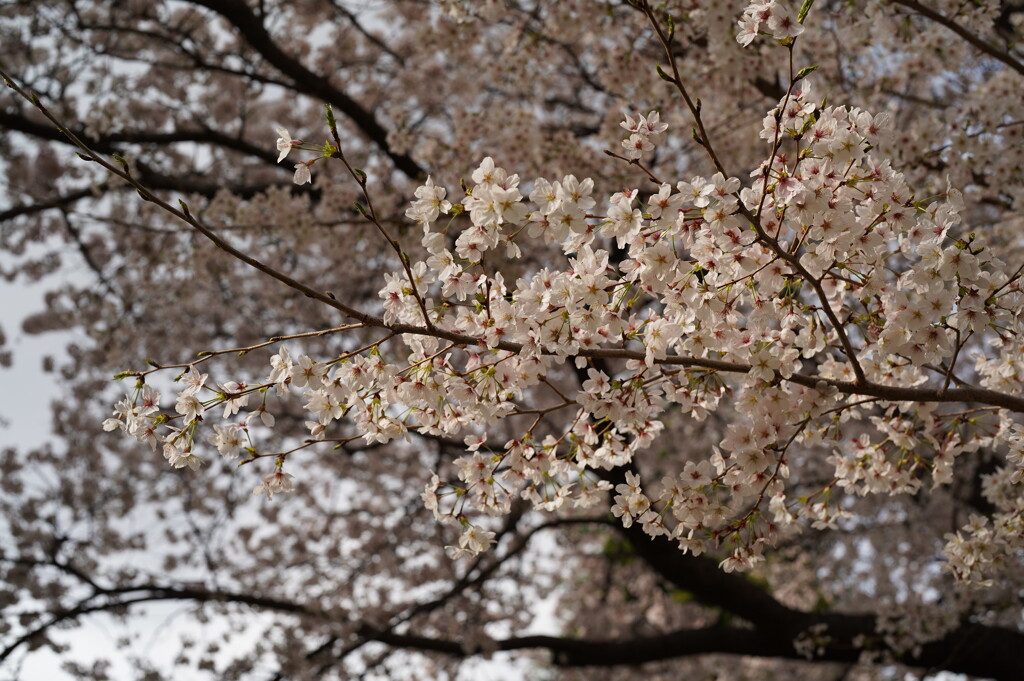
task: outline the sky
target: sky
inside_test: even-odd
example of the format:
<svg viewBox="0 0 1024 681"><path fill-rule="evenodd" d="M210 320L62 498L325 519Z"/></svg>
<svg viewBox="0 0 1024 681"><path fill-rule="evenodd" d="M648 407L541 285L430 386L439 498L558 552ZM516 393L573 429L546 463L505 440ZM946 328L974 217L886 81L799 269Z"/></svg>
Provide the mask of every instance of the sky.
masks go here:
<svg viewBox="0 0 1024 681"><path fill-rule="evenodd" d="M60 281L60 275L42 282L29 284L17 279L11 283L0 278L0 324L6 337L3 349L12 352L12 366L0 368L0 448L28 449L52 440L50 403L60 397L60 387L57 374L43 371L44 358L51 356L59 361L66 345L73 337L72 333L56 332L34 335L26 334L21 327L23 318L44 309L44 295L46 290ZM18 674L17 681L62 681L73 678L59 672L62 658L52 652L39 651L32 653ZM107 633L101 618L95 618L93 624L76 631L68 640L75 650L96 652L114 649L112 636ZM0 267L7 269L13 260L9 254L0 253ZM0 668L0 681L8 681L13 670Z"/></svg>
<svg viewBox="0 0 1024 681"><path fill-rule="evenodd" d="M29 446L43 442L48 436L50 428L49 402L60 395L56 375L43 372L43 360L47 355L58 357L64 350L64 344L72 337L69 333L54 332L36 336L23 333L20 322L29 314L43 309L43 296L46 286L42 284L29 285L16 281L12 283L0 279L0 323L7 341L3 348L13 353L12 367L0 367L0 385L7 389L0 391L0 449L12 446Z"/></svg>

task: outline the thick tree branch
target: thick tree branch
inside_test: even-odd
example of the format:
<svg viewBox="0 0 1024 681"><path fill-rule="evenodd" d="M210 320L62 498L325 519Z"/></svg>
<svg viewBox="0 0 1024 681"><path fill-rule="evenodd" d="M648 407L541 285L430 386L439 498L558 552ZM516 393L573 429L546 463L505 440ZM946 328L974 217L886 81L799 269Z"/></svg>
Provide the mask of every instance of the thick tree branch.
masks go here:
<svg viewBox="0 0 1024 681"><path fill-rule="evenodd" d="M771 632L723 627L711 627L702 629L685 629L658 636L633 639L573 639L550 636L515 637L494 642L492 649L499 651L542 649L550 650L554 665L579 667L586 666L608 667L640 665L646 663L709 654L726 654L802 660L808 659L790 643ZM998 628L970 625L960 629L941 640L925 645L919 655L897 656L901 663L920 668L941 669L991 678L1001 681L1018 681L1024 674L1024 660L1015 652L1024 641L1022 634ZM360 633L374 640L395 647L462 657L488 652L466 647L461 642L416 635L373 630L364 626ZM825 662L856 662L863 650L847 643L836 644L833 629L827 629L812 660ZM858 631L865 636L874 637L874 618L860 618L865 626Z"/></svg>
<svg viewBox="0 0 1024 681"><path fill-rule="evenodd" d="M709 557L684 554L674 542L665 537L651 538L638 524L627 528L617 523L617 528L631 545L636 555L664 580L681 589L691 592L701 604L727 611L766 631L773 631L782 637L791 640L800 630L802 613L782 605L766 590L757 586L740 573L726 573L720 569L717 562ZM627 472L638 473L634 463L608 471L603 477L613 485L625 483ZM793 627L787 627L786 622L793 622Z"/></svg>
<svg viewBox="0 0 1024 681"><path fill-rule="evenodd" d="M764 625L753 629L718 627L680 630L663 635L634 639L575 639L550 636L514 637L494 642L493 650L545 649L551 652L554 664L561 666L623 666L716 653L790 659L805 659L788 634L793 619L799 617L805 625L826 624L814 661L856 662L864 648L853 645L854 639L865 640L871 650L883 649L875 631L875 617L866 615L815 615L777 607L778 620L765 619ZM85 615L159 601L179 601L231 603L270 611L323 619L324 614L294 601L230 591L145 584L118 588L97 588L95 594L70 608L54 614L0 650L0 662L54 626ZM1009 681L1016 681L1024 675L1024 659L1016 653L1024 643L1021 632L967 623L942 639L922 646L920 654L895 656L902 663L919 668L940 669ZM399 648L464 657L487 651L467 648L460 642L374 628L364 624L358 631L360 638ZM713 584L711 588L736 587L747 580L737 576L731 585ZM706 580L709 575L700 575L697 580ZM687 568L692 575L701 572ZM740 587L746 596L752 593Z"/></svg>
<svg viewBox="0 0 1024 681"><path fill-rule="evenodd" d="M494 650L507 651L530 649L547 649L552 653L553 661L557 666L607 666L636 665L654 661L711 653L729 653L772 657L778 651L756 631L724 628L682 630L661 636L633 639L573 639L542 635L510 638L494 642ZM461 642L416 635L373 630L364 627L362 633L370 639L396 647L463 657L482 653L487 651L465 647Z"/></svg>
<svg viewBox="0 0 1024 681"><path fill-rule="evenodd" d="M372 113L344 92L336 88L325 78L307 69L300 61L285 53L265 28L260 18L252 12L243 0L193 0L194 4L208 8L225 18L238 31L240 35L272 65L293 80L297 89L324 102L328 103L347 116L369 139L391 159L397 169L409 177L415 179L426 176L426 171L408 155L393 151L387 140L387 132Z"/></svg>
<svg viewBox="0 0 1024 681"><path fill-rule="evenodd" d="M95 196L97 192L103 193L109 190L105 183L100 183L95 189L91 187L55 196L48 200L40 201L36 203L16 205L6 210L0 212L0 223L15 219L19 217L32 215L54 209L65 209L84 199Z"/></svg>
<svg viewBox="0 0 1024 681"><path fill-rule="evenodd" d="M323 618L323 615L300 604L290 601L230 591L215 591L198 588L184 588L150 585L138 585L127 587L101 589L72 607L53 613L44 621L18 636L0 651L0 662L4 661L20 648L43 635L52 628L66 621L74 620L90 614L120 610L131 606L160 601L190 601L198 603L233 603L275 612Z"/></svg>
<svg viewBox="0 0 1024 681"><path fill-rule="evenodd" d="M619 528L640 558L656 573L671 584L693 594L696 600L704 605L724 610L751 623L756 630L757 645L771 652L737 652L743 654L799 659L803 655L794 648L794 641L817 626L824 626L820 653L813 659L836 662L856 662L864 650L879 651L884 650L903 663L913 666L947 670L1007 680L1024 678L1024 659L1006 652L1024 644L1024 634L1013 630L965 623L942 639L923 646L918 656L888 649L876 631L875 614L804 612L787 607L776 600L768 590L757 585L739 573L725 573L709 557L684 554L666 537L651 538L636 524L629 528ZM662 641L651 641L649 651L653 656L670 642L684 649L693 632L675 632ZM614 483L625 481L625 467L609 471L607 479ZM628 664L666 658L652 657L648 660L629 659ZM606 641L604 649L613 650L615 645ZM684 637L684 641L671 640L678 634ZM624 651L637 649L636 641ZM727 650L708 650L704 652L734 652ZM666 657L676 657L694 653L680 653Z"/></svg>
<svg viewBox="0 0 1024 681"><path fill-rule="evenodd" d="M199 143L216 145L260 158L273 166L277 157L238 138L209 129L160 133L129 131L91 138L80 128L68 130L94 151L110 155L124 153L118 144L154 144ZM281 186L281 182L266 182L232 186L221 182L211 182L200 178L167 175L137 160L138 179L150 189L160 191L177 191L211 198L219 192L226 190L241 198L249 198L276 186ZM67 136L54 126L32 120L12 111L0 110L0 127L26 134L41 140L72 144Z"/></svg>
<svg viewBox="0 0 1024 681"><path fill-rule="evenodd" d="M901 5L943 26L956 34L983 53L999 61L1020 74L1024 76L1024 65L1008 53L991 44L965 28L950 18L943 15L915 0L892 0L896 4Z"/></svg>
<svg viewBox="0 0 1024 681"><path fill-rule="evenodd" d="M125 131L105 134L90 138L83 130L74 130L75 134L97 151L112 152L117 144L144 144L167 145L177 143L198 143L214 145L266 161L270 165L277 165L277 156L266 148L257 146L240 137L226 134L206 127L190 130L179 129L167 132L139 131ZM67 143L67 139L52 126L33 121L10 111L0 110L0 126L9 129L29 134L37 138Z"/></svg>

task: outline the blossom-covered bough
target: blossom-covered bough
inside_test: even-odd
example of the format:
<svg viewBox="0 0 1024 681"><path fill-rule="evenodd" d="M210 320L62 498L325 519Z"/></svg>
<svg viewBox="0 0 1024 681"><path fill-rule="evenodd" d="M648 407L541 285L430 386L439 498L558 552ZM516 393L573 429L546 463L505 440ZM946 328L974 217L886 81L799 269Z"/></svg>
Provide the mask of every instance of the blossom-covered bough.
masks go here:
<svg viewBox="0 0 1024 681"><path fill-rule="evenodd" d="M125 160L109 161L32 100L92 160L238 259L338 313L332 327L281 334L250 345L204 352L196 360L118 374L135 384L103 425L160 450L174 468L196 469L217 455L262 469L252 493L273 497L303 484L303 451L421 441L464 447L456 459L440 460L420 497L437 521L460 528L446 552L479 567L520 516L549 513L551 523L612 522L666 582L750 623L753 628L687 629L614 644L534 636L483 641L479 649L549 648L560 665L641 663L699 652L797 656L849 663L867 656L1008 679L1021 670L997 651L1020 645L1020 632L950 615L930 631L910 632L903 618L791 607L734 573L761 569L775 551L791 551L811 532L855 530L863 499L936 494L955 483L958 457L990 451L978 512L949 529L937 563L967 593L1017 584L1024 544L1024 339L1023 260L1002 257L983 229L964 225L966 186L943 178L941 192L919 190L890 153L899 131L891 113L844 105L842 96L813 86L815 66L797 62L810 6L758 0L742 10L735 36L739 44L786 64L779 98L763 118L759 162L743 168L728 164L716 131L706 123L699 91L680 64L676 19L653 2L629 3L645 16L662 56L656 74L675 94L671 105L688 114L691 130L670 139L690 139L706 156L707 174L659 170L657 155L676 131L660 111L629 112L621 123L624 139L606 152L624 166L635 184L604 194L583 174L525 178L487 155L457 189L425 177L399 225L382 216L375 182L350 160L332 106L327 106L328 141L310 145L278 127L277 162L306 152L294 166L294 184L310 183L321 169L337 163L357 188L356 210L377 233L397 267L385 274L376 304L354 304L341 291L322 291L238 249L183 201L175 207L147 188ZM715 439L676 465L639 465L681 422L707 424ZM370 622L359 625L364 639L401 647L459 655L467 646ZM216 377L218 358L238 353L266 356L265 373ZM307 434L284 450L263 445L279 421L299 411ZM305 353L304 341L337 336L343 350L326 356ZM162 373L175 376L175 393L167 399L154 387ZM944 658L949 644L975 651Z"/></svg>
<svg viewBox="0 0 1024 681"><path fill-rule="evenodd" d="M836 492L902 494L950 482L955 457L967 448L1006 446L1012 453L998 475L1005 480L993 524L978 520L949 538L948 566L961 580L984 584L1021 545L1022 430L1011 416L1024 410L1019 388L1021 273L995 257L979 235L952 239L963 203L955 186L940 196L918 198L880 150L891 135L890 117L815 99L806 77L813 67L793 72L792 55L806 9L795 20L781 4L753 3L743 15L739 40L748 45L763 22L791 57L787 93L763 121L766 158L745 188L738 177L727 177L678 70L663 74L694 114L694 136L720 170L712 177L658 183L658 193L617 192L599 205L590 178L534 179L524 197L519 176L484 158L459 204L428 178L405 215L422 227L424 257L413 262L376 218L365 173L348 165L330 108L327 116L333 139L319 158L342 161L364 193L361 210L396 250L404 268L384 278L382 318L335 303L354 322L383 330L380 340L335 358L292 357L286 345L272 357L270 375L254 381L213 384L190 363L172 412L158 409L159 396L142 380L105 425L161 447L172 466L198 468L202 413L223 405L225 420L260 398L241 423L215 427L211 442L224 457L265 457L248 432L252 418L272 427L267 391L304 401L312 440L327 439L333 422L348 417L368 444L405 437L409 429L432 437L465 437L469 452L458 460L458 481L433 480L422 496L439 521L460 521L466 528L452 556L473 555L489 546L495 534L472 523L475 514L506 515L518 496L545 510L598 503L612 469L622 469L662 431L661 414L672 405L700 420L728 395L738 415L719 446L678 475L644 486L632 472L617 486L612 513L627 527L636 522L651 536L667 535L688 552L728 549L724 570L753 566L779 535L808 524L822 530L850 517ZM807 495L787 489L788 457L808 447L835 464L835 478ZM625 157L638 166L668 126L653 112L623 121ZM560 247L567 259L563 270L545 268L506 283L502 268L535 241ZM587 378L571 397L546 380L552 366L569 361ZM284 451L256 493L290 489ZM529 415L520 435L502 444L487 435L500 421ZM870 419L876 432L845 439L839 425L850 418ZM671 58L673 24L663 26L654 9L642 4ZM530 408L522 399L542 383L551 389L540 406ZM301 144L279 128L279 161ZM295 183L308 182L314 159L296 164ZM544 432L544 416L562 416L562 432ZM970 403L969 417L940 409L945 403ZM974 384L958 377L971 362ZM143 380L151 371L126 373Z"/></svg>

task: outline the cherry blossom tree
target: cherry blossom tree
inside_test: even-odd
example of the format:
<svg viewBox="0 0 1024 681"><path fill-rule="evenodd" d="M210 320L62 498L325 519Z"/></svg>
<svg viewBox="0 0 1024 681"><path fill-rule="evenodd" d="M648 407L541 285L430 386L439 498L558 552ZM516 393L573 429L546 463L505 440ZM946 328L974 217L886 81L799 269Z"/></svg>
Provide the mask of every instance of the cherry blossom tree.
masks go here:
<svg viewBox="0 0 1024 681"><path fill-rule="evenodd" d="M23 321L26 331L71 330L77 339L54 367L63 385L49 445L3 452L0 669L12 676L49 650L75 678L465 678L483 673L518 678L873 679L951 671L979 678L1022 679L1024 551L1024 240L1024 2L735 1L197 0L9 0L0 4L4 202L0 209L6 278L55 283L45 309ZM99 625L116 632L117 657L72 648L77 635Z"/></svg>

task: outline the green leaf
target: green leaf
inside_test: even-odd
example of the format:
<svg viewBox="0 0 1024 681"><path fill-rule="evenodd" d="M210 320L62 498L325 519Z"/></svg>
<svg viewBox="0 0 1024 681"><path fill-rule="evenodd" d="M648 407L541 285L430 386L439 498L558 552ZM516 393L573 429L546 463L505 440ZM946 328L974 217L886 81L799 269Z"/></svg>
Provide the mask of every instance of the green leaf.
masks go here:
<svg viewBox="0 0 1024 681"><path fill-rule="evenodd" d="M612 535L606 540L602 550L602 555L612 563L622 565L627 565L633 562L636 558L636 554L631 544L626 540L616 535Z"/></svg>
<svg viewBox="0 0 1024 681"><path fill-rule="evenodd" d="M694 601L695 599L694 594L689 591L677 588L670 591L670 596L673 602L678 604L682 604Z"/></svg>
<svg viewBox="0 0 1024 681"><path fill-rule="evenodd" d="M811 127L815 125L819 117L820 111L815 110L806 118L798 132L801 136L807 132Z"/></svg>
<svg viewBox="0 0 1024 681"><path fill-rule="evenodd" d="M751 584L766 592L770 590L770 583L765 578L748 573L744 573L743 576L746 581Z"/></svg>
<svg viewBox="0 0 1024 681"><path fill-rule="evenodd" d="M798 19L798 23L803 24L805 19L811 8L815 0L804 0L804 1L799 11L797 19Z"/></svg>
<svg viewBox="0 0 1024 681"><path fill-rule="evenodd" d="M332 106L328 103L324 105L325 109L327 124L333 129L336 125L336 120L334 115Z"/></svg>
<svg viewBox="0 0 1024 681"><path fill-rule="evenodd" d="M784 285L780 290L778 294L778 298L781 299L793 298L799 294L801 287L801 282L794 279L788 279Z"/></svg>
<svg viewBox="0 0 1024 681"><path fill-rule="evenodd" d="M661 79L671 83L675 83L675 79L664 71L660 65L656 65L656 70L658 74Z"/></svg>
<svg viewBox="0 0 1024 681"><path fill-rule="evenodd" d="M811 66L805 67L800 70L794 79L794 82L801 80L811 73L818 69L818 65L813 65Z"/></svg>

